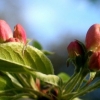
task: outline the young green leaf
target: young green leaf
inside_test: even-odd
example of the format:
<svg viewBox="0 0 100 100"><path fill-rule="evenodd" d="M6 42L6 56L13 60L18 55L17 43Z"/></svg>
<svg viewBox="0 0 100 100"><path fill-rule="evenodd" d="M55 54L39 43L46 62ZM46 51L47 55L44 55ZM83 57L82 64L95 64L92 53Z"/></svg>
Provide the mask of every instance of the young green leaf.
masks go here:
<svg viewBox="0 0 100 100"><path fill-rule="evenodd" d="M37 41L35 41L37 40L33 41L32 45L36 48L40 50L44 49L43 48L41 44Z"/></svg>
<svg viewBox="0 0 100 100"><path fill-rule="evenodd" d="M70 78L71 77L67 74L63 72L61 73L58 74L58 76L64 81L62 82L67 82Z"/></svg>
<svg viewBox="0 0 100 100"><path fill-rule="evenodd" d="M46 55L53 55L54 53L55 52L51 52L44 50L41 51Z"/></svg>
<svg viewBox="0 0 100 100"><path fill-rule="evenodd" d="M58 76L54 75L47 75L40 72L33 71L29 71L27 72L33 75L33 77L35 77L43 81L44 82L46 82L56 86L58 86L62 85L62 81Z"/></svg>
<svg viewBox="0 0 100 100"><path fill-rule="evenodd" d="M24 56L22 52L23 48L24 45L20 43L17 43L12 42L8 43L0 44L0 71L16 72L18 73L19 72L26 72L26 68L27 69L38 71L46 74L54 74L54 71L51 63L49 59L39 50L29 45L27 45L26 49L24 51Z"/></svg>

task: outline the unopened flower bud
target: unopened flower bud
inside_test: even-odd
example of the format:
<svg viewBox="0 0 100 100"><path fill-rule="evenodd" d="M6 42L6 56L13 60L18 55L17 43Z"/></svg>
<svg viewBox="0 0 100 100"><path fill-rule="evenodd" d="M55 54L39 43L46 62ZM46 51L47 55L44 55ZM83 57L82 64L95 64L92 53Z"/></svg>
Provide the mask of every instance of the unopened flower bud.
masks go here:
<svg viewBox="0 0 100 100"><path fill-rule="evenodd" d="M26 33L23 27L19 24L17 24L14 28L13 36L14 38L18 38L20 41L21 42L25 44L26 44Z"/></svg>
<svg viewBox="0 0 100 100"><path fill-rule="evenodd" d="M21 41L17 38L10 38L5 42L19 42Z"/></svg>
<svg viewBox="0 0 100 100"><path fill-rule="evenodd" d="M91 26L87 32L86 37L86 41L85 39L86 45L86 47L89 52L89 50L94 51L99 51L100 49L100 24L95 24Z"/></svg>
<svg viewBox="0 0 100 100"><path fill-rule="evenodd" d="M96 71L100 70L100 52L95 52L90 56L89 63L89 69L95 71Z"/></svg>
<svg viewBox="0 0 100 100"><path fill-rule="evenodd" d="M78 42L77 43L77 39L76 41L70 43L67 48L69 56L70 57L72 58L78 56L82 54L82 48Z"/></svg>
<svg viewBox="0 0 100 100"><path fill-rule="evenodd" d="M9 26L4 20L0 20L0 43L4 42L10 38L14 37L13 36L13 34L10 27Z"/></svg>

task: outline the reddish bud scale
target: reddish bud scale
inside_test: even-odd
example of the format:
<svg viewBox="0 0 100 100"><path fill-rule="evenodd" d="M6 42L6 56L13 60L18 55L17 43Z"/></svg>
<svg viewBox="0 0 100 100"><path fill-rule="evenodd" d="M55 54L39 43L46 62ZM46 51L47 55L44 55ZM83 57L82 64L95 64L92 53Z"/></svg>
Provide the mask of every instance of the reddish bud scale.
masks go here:
<svg viewBox="0 0 100 100"><path fill-rule="evenodd" d="M14 38L18 38L20 41L21 42L25 44L26 44L26 33L23 27L19 24L17 24L14 28L13 36Z"/></svg>
<svg viewBox="0 0 100 100"><path fill-rule="evenodd" d="M100 52L95 52L90 56L89 63L89 69L92 70L96 71L100 70Z"/></svg>
<svg viewBox="0 0 100 100"><path fill-rule="evenodd" d="M14 37L13 36L13 34L10 27L9 26L4 20L0 20L0 41L1 43L4 42L10 38Z"/></svg>
<svg viewBox="0 0 100 100"><path fill-rule="evenodd" d="M73 57L71 58L78 56L82 54L82 48L78 42L77 43L77 39L76 41L70 43L67 48L69 56L69 57Z"/></svg>
<svg viewBox="0 0 100 100"><path fill-rule="evenodd" d="M86 43L86 47L89 52L89 50L94 51L99 51L100 49L99 50L100 46L100 24L95 24L91 26L87 32L85 41Z"/></svg>
<svg viewBox="0 0 100 100"><path fill-rule="evenodd" d="M21 41L17 38L10 38L5 42L19 42Z"/></svg>

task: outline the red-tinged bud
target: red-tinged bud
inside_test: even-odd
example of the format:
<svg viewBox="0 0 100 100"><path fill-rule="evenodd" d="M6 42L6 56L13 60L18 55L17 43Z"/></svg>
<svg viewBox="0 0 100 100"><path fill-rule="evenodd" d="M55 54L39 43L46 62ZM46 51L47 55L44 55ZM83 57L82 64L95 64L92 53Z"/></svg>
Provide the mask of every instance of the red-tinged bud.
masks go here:
<svg viewBox="0 0 100 100"><path fill-rule="evenodd" d="M81 45L76 41L78 40L75 41L70 43L67 48L69 56L70 57L72 58L77 56L82 55L82 49Z"/></svg>
<svg viewBox="0 0 100 100"><path fill-rule="evenodd" d="M100 70L100 52L95 52L90 56L89 63L89 69L95 71L96 71Z"/></svg>
<svg viewBox="0 0 100 100"><path fill-rule="evenodd" d="M19 24L17 24L14 28L13 36L14 38L18 38L20 41L21 42L25 44L26 44L26 33L23 27Z"/></svg>
<svg viewBox="0 0 100 100"><path fill-rule="evenodd" d="M40 89L41 91L41 86L40 81L37 77L36 79L36 85L39 91Z"/></svg>
<svg viewBox="0 0 100 100"><path fill-rule="evenodd" d="M86 41L85 39L86 45L86 47L89 52L89 50L94 51L99 51L100 49L100 24L95 24L91 26L87 32L86 37Z"/></svg>
<svg viewBox="0 0 100 100"><path fill-rule="evenodd" d="M9 26L4 20L0 20L0 43L4 42L10 38L14 37L13 36L13 34L10 27Z"/></svg>
<svg viewBox="0 0 100 100"><path fill-rule="evenodd" d="M19 42L21 41L17 38L10 38L5 42Z"/></svg>

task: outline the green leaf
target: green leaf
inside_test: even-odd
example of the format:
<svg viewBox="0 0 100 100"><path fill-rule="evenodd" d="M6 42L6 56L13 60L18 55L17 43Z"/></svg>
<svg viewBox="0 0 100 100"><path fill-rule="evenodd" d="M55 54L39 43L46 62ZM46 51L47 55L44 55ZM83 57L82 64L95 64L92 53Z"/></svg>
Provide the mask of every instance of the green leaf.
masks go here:
<svg viewBox="0 0 100 100"><path fill-rule="evenodd" d="M12 85L10 84L12 84L10 79L8 78L10 77L4 76L0 76L0 90L2 90L7 89L12 87Z"/></svg>
<svg viewBox="0 0 100 100"><path fill-rule="evenodd" d="M36 48L40 50L44 49L43 48L39 42L35 40L36 41L33 41L32 45Z"/></svg>
<svg viewBox="0 0 100 100"><path fill-rule="evenodd" d="M63 82L67 82L70 78L71 77L67 74L62 72L63 73L60 73L57 75L61 78Z"/></svg>
<svg viewBox="0 0 100 100"><path fill-rule="evenodd" d="M38 71L46 74L54 74L54 71L51 63L49 59L39 50L29 45L27 45L26 49L25 49L23 54L23 49L24 45L20 43L12 42L8 43L0 44L0 71L15 72L26 72L26 68L27 69Z"/></svg>
<svg viewBox="0 0 100 100"><path fill-rule="evenodd" d="M46 55L53 55L54 53L55 52L51 52L44 50L41 51Z"/></svg>
<svg viewBox="0 0 100 100"><path fill-rule="evenodd" d="M7 82L4 78L0 76L0 90L2 90L7 86Z"/></svg>
<svg viewBox="0 0 100 100"><path fill-rule="evenodd" d="M62 85L62 81L58 76L54 75L47 75L40 72L32 71L27 71L35 77L43 81L44 82L46 82L56 86L58 86Z"/></svg>
<svg viewBox="0 0 100 100"><path fill-rule="evenodd" d="M7 75L11 80L14 87L18 88L22 88L23 87L18 81L16 77L9 73L6 73Z"/></svg>
<svg viewBox="0 0 100 100"><path fill-rule="evenodd" d="M8 84L9 81L7 77L0 76L0 90L2 90L6 88Z"/></svg>

